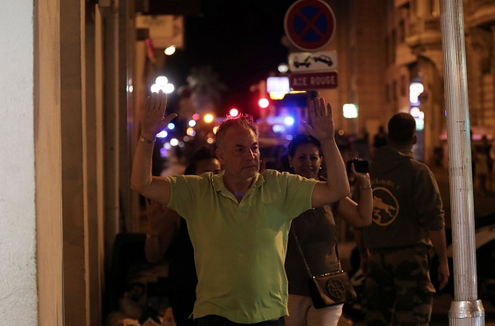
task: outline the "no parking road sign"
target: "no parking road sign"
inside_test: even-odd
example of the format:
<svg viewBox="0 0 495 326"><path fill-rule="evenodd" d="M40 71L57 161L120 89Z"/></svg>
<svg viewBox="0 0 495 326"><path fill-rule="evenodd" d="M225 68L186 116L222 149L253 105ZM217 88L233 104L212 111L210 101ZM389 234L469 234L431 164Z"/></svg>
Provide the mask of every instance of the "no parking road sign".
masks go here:
<svg viewBox="0 0 495 326"><path fill-rule="evenodd" d="M297 47L305 51L315 51L322 48L330 42L335 30L335 17L333 12L328 4L321 0L299 0L292 5L287 11L285 16L284 25L285 31L290 41Z"/></svg>

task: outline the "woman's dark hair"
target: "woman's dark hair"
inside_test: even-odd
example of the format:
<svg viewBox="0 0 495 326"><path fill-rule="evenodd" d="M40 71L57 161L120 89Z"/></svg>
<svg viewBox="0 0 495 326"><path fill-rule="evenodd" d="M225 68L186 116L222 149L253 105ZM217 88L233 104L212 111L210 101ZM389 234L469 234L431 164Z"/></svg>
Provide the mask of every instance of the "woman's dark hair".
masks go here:
<svg viewBox="0 0 495 326"><path fill-rule="evenodd" d="M321 145L319 141L315 138L309 135L301 134L297 134L291 141L288 146L287 155L290 157L294 157L298 147L305 144L312 144L316 146L319 150L321 157Z"/></svg>
<svg viewBox="0 0 495 326"><path fill-rule="evenodd" d="M198 148L191 156L189 159L189 162L184 172L185 175L192 175L196 174L196 170L197 164L200 161L210 159L217 159L217 155L216 157L214 150L210 147L206 146L201 146L203 147Z"/></svg>

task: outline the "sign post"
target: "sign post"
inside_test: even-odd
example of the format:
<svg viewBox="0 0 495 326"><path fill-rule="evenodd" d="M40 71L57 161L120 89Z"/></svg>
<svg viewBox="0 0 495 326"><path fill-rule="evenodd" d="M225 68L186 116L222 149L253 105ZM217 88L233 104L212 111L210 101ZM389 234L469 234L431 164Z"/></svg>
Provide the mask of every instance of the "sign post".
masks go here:
<svg viewBox="0 0 495 326"><path fill-rule="evenodd" d="M292 73L289 77L290 87L294 90L302 90L331 89L337 87L337 72L329 69L336 69L337 58L335 51L319 52L315 52L327 45L334 35L336 24L334 13L328 4L321 0L298 0L287 10L284 21L284 26L286 34L290 41L298 48L306 52L289 54L289 63Z"/></svg>

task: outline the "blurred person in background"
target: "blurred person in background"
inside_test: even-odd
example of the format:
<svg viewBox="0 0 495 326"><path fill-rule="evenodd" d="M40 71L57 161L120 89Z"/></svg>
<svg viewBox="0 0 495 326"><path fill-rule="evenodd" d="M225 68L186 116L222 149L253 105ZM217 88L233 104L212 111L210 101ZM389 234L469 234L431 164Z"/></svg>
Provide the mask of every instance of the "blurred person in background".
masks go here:
<svg viewBox="0 0 495 326"><path fill-rule="evenodd" d="M170 288L168 298L172 309L175 322L178 326L195 326L197 322L190 318L196 298L195 292L197 283L197 278L194 260L194 252L188 232L186 221L176 212L157 202L146 200L148 223L148 230L145 245L145 253L147 260L151 263L156 263L163 259L165 255L169 263L169 274ZM207 172L218 174L222 168L212 148L205 146L196 150L189 159L189 163L185 170L184 175L200 175Z"/></svg>

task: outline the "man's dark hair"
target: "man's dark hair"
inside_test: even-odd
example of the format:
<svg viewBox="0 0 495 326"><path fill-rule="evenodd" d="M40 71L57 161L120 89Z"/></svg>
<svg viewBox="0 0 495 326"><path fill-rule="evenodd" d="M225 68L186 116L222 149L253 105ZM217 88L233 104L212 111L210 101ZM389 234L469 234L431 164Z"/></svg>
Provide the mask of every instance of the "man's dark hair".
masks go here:
<svg viewBox="0 0 495 326"><path fill-rule="evenodd" d="M397 113L389 120L388 125L388 136L390 140L398 144L410 144L415 134L416 127L416 123L414 117L407 113Z"/></svg>
<svg viewBox="0 0 495 326"><path fill-rule="evenodd" d="M216 157L214 150L210 147L206 146L201 146L203 147L198 148L191 156L188 161L189 162L184 172L185 175L192 175L196 174L197 164L200 161L210 159L217 159L217 155Z"/></svg>
<svg viewBox="0 0 495 326"><path fill-rule="evenodd" d="M242 115L238 117L229 117L221 123L217 131L216 136L216 147L220 147L224 139L226 132L229 128L239 128L239 127L253 130L253 131L258 137L258 129L256 125L253 120L253 117L250 115Z"/></svg>

